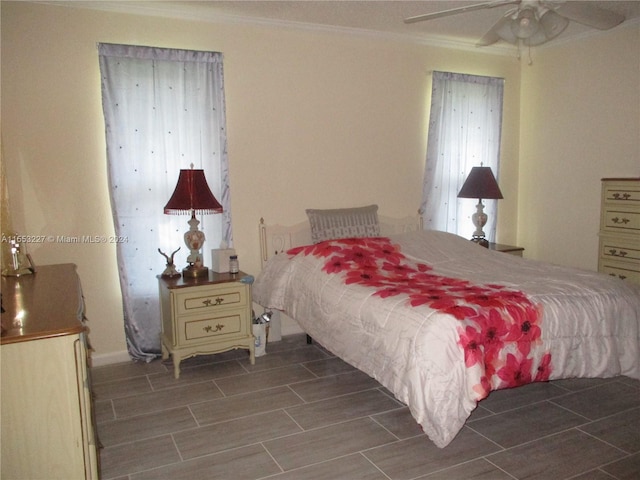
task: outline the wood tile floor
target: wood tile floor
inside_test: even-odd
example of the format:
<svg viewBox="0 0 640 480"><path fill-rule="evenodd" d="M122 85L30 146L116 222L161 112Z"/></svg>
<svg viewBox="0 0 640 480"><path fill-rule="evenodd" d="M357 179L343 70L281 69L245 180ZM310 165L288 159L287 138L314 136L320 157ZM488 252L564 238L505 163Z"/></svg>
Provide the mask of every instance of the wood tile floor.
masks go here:
<svg viewBox="0 0 640 480"><path fill-rule="evenodd" d="M404 406L375 381L341 361L316 344L308 346L304 335L293 335L267 345L267 355L258 358L252 367L244 350L184 360L180 379L174 380L171 362L129 363L92 368L98 434L103 447L100 451L102 480L187 479L359 480L408 479L545 479L607 480L640 478L640 382L629 378L563 380L495 392L479 404L459 435L444 449L437 448L422 432Z"/></svg>

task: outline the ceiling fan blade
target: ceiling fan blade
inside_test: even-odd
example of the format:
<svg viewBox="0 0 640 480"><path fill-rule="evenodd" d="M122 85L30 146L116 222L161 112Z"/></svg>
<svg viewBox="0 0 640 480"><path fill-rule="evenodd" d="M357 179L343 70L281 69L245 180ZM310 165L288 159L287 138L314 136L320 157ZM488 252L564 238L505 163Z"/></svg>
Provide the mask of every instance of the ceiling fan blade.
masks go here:
<svg viewBox="0 0 640 480"><path fill-rule="evenodd" d="M438 12L405 18L403 22L409 24L444 17L461 13L497 7L505 5L516 4L521 3L521 0L501 0L497 1L494 1L470 5L446 10Z"/></svg>
<svg viewBox="0 0 640 480"><path fill-rule="evenodd" d="M621 23L625 20L625 16L608 10L603 9L595 5L588 1L566 1L556 7L555 11L561 15L573 21L580 23L584 25L603 30L609 29Z"/></svg>
<svg viewBox="0 0 640 480"><path fill-rule="evenodd" d="M506 26L507 28L511 21L510 14L506 14L506 15L499 19L483 37L476 43L475 47L482 47L491 45L497 42L502 39L498 32L504 30ZM515 42L515 35L514 40Z"/></svg>

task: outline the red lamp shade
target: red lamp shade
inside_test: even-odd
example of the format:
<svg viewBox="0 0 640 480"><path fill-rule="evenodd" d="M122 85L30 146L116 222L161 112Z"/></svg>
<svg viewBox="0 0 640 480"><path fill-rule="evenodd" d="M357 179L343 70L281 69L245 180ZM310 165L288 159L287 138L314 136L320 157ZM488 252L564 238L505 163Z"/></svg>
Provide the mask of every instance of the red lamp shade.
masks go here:
<svg viewBox="0 0 640 480"><path fill-rule="evenodd" d="M164 208L164 214L190 214L194 212L200 214L214 214L223 212L223 207L217 200L208 186L203 169L181 169L180 172L178 182L170 199Z"/></svg>
<svg viewBox="0 0 640 480"><path fill-rule="evenodd" d="M461 198L494 199L503 199L503 196L490 167L484 167L473 167L457 196Z"/></svg>

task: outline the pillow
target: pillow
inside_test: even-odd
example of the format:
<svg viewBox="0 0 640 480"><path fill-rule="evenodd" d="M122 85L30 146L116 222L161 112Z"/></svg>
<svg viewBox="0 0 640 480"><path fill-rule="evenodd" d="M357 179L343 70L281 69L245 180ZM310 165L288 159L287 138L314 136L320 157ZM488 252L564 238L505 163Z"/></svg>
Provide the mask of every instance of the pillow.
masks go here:
<svg viewBox="0 0 640 480"><path fill-rule="evenodd" d="M311 236L313 244L328 240L345 238L368 237L373 237L380 236L380 230L377 213L378 207L376 204L367 206L354 208L334 209L307 209L306 213L308 217L311 228Z"/></svg>

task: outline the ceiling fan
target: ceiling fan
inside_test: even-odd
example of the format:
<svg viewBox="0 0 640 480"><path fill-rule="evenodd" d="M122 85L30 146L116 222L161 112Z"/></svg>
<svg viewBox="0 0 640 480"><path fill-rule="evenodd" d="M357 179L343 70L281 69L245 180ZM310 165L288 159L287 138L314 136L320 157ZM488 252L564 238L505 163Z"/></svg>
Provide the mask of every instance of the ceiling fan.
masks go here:
<svg viewBox="0 0 640 480"><path fill-rule="evenodd" d="M542 44L558 36L568 25L572 21L601 30L609 29L621 23L626 19L623 15L601 8L588 1L515 0L499 0L464 6L433 13L406 18L404 22L409 24L468 12L499 7L507 5L516 5L516 7L506 12L475 45L479 47L487 46L503 40L516 45L520 42L528 47Z"/></svg>

